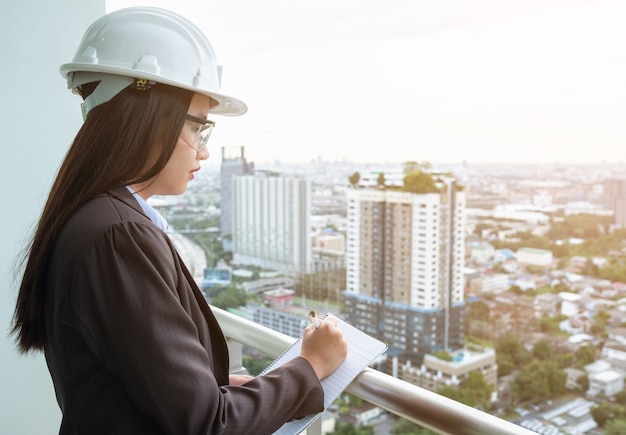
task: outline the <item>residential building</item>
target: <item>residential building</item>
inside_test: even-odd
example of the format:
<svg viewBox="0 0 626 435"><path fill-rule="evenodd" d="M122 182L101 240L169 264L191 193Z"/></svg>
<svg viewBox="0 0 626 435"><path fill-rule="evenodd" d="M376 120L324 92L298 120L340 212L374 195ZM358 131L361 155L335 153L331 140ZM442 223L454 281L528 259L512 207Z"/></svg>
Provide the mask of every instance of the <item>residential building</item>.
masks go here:
<svg viewBox="0 0 626 435"><path fill-rule="evenodd" d="M303 329L310 323L308 316L308 311L301 307L293 305L284 305L285 300L281 299L282 306L278 307L274 307L250 303L247 304L246 308L248 319L253 321L259 324L295 338L301 337Z"/></svg>
<svg viewBox="0 0 626 435"><path fill-rule="evenodd" d="M345 295L345 312L350 322L369 333L377 335L390 344L389 354L400 356L401 360L412 360L420 364L425 355L440 349L461 349L464 343L464 297L465 194L452 177L437 174L432 177L437 180L437 192L418 194L396 189L374 188L357 188L348 191L348 221L346 254L347 288Z"/></svg>
<svg viewBox="0 0 626 435"><path fill-rule="evenodd" d="M535 317L540 318L544 316L551 317L556 317L558 313L559 304L561 300L559 295L551 293L544 293L537 295L534 299Z"/></svg>
<svg viewBox="0 0 626 435"><path fill-rule="evenodd" d="M626 179L609 179L604 181L604 193L603 206L605 210L613 211L614 215L614 223L616 227L620 228L625 226L626 222Z"/></svg>
<svg viewBox="0 0 626 435"><path fill-rule="evenodd" d="M495 252L495 248L490 243L482 242L472 242L469 247L470 251L470 257L472 262L479 264L485 264L492 260L494 256Z"/></svg>
<svg viewBox="0 0 626 435"><path fill-rule="evenodd" d="M503 292L510 288L509 278L508 275L499 273L495 273L491 274L485 274L473 279L469 280L469 289L470 293L478 296L486 294L495 294Z"/></svg>
<svg viewBox="0 0 626 435"><path fill-rule="evenodd" d="M626 328L619 327L610 330L608 339L604 344L602 350L602 357L615 366L623 370L626 370Z"/></svg>
<svg viewBox="0 0 626 435"><path fill-rule="evenodd" d="M606 397L610 397L624 390L624 375L616 371L608 361L602 360L596 360L596 361L584 367L589 379L589 388L587 392L590 396L604 395Z"/></svg>
<svg viewBox="0 0 626 435"><path fill-rule="evenodd" d="M435 392L443 386L459 387L464 379L471 373L478 370L482 373L486 382L494 387L491 401L497 400L497 374L496 353L494 349L489 348L478 351L465 349L456 351L451 356L453 360L447 361L432 355L426 355L421 366L415 367L409 362L401 367L401 378L414 384Z"/></svg>
<svg viewBox="0 0 626 435"><path fill-rule="evenodd" d="M265 172L252 175L234 176L233 181L233 263L243 265L251 265L274 270L299 276L310 272L312 265L312 255L310 231L311 199L311 180L305 177L285 176L270 172Z"/></svg>
<svg viewBox="0 0 626 435"><path fill-rule="evenodd" d="M221 234L223 242L226 244L225 249L230 250L230 237L224 237L232 235L233 221L233 214L232 210L233 204L233 190L232 183L233 177L240 175L254 175L254 163L247 161L244 154L244 147L222 147L222 158L220 170L220 192Z"/></svg>
<svg viewBox="0 0 626 435"><path fill-rule="evenodd" d="M343 416L342 420L350 423L357 428L377 423L386 415L385 411L381 408L367 402L363 402L358 406L352 406L350 407L347 415Z"/></svg>
<svg viewBox="0 0 626 435"><path fill-rule="evenodd" d="M578 294L569 292L560 292L559 295L562 301L561 304L561 314L569 317L577 315L583 311L582 296Z"/></svg>
<svg viewBox="0 0 626 435"><path fill-rule="evenodd" d="M551 251L542 249L530 248L519 248L516 254L517 261L522 264L535 266L548 267L552 265L553 255Z"/></svg>

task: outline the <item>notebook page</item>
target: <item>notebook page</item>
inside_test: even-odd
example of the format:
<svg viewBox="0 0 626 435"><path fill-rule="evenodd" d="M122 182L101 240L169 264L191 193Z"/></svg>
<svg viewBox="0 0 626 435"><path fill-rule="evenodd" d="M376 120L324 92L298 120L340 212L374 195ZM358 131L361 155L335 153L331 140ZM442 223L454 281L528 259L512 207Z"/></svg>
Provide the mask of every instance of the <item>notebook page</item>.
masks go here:
<svg viewBox="0 0 626 435"><path fill-rule="evenodd" d="M339 318L338 326L348 344L348 355L340 367L331 375L321 381L324 392L324 409L328 408L360 373L364 369L386 351L387 345L376 338L372 337ZM291 435L298 434L311 424L321 413L307 416L301 419L285 423L274 435ZM301 354L301 337L270 365L262 374L266 373Z"/></svg>

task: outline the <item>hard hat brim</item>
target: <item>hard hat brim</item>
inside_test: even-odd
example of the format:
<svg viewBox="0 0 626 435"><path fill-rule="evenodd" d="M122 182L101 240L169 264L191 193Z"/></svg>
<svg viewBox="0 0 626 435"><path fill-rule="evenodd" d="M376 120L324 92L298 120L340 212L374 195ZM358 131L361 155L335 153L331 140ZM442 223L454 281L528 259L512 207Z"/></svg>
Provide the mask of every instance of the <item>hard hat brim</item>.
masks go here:
<svg viewBox="0 0 626 435"><path fill-rule="evenodd" d="M188 85L179 81L171 80L163 76L133 69L120 67L119 66L113 67L100 64L88 64L80 62L81 63L69 63L61 65L60 70L63 77L67 78L70 73L80 71L101 73L118 75L138 79L145 79L198 93L209 97L216 101L218 104L210 109L208 113L226 116L239 116L245 114L248 109L246 104L242 101L238 99L222 93L200 88L190 83Z"/></svg>

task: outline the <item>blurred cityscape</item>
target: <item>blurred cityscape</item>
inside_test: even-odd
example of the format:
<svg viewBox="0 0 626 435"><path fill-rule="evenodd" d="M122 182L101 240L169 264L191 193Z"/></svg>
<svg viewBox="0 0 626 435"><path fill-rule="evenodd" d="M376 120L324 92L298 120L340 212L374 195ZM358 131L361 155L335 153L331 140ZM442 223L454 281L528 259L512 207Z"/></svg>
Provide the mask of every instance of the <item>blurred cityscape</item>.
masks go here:
<svg viewBox="0 0 626 435"><path fill-rule="evenodd" d="M244 148L223 148L221 164L206 167L183 196L151 198L169 222L171 237L208 300L215 305L297 338L308 321L308 309L330 312L389 343L389 351L374 365L378 370L478 408L542 434L626 433L624 378L626 373L626 164L587 165L479 165L469 164L445 165L419 161L366 165L318 160L302 165L271 164L260 166L246 160ZM325 416L324 433L426 434L430 433L346 394ZM252 351L243 362L253 375L261 371L269 361Z"/></svg>

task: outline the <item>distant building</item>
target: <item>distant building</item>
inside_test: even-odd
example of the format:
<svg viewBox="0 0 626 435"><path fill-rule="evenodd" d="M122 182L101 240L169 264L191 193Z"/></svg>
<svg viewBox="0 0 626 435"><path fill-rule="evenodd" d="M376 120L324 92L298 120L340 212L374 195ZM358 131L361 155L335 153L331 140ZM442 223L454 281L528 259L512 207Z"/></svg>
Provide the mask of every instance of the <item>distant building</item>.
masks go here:
<svg viewBox="0 0 626 435"><path fill-rule="evenodd" d="M218 265L218 267L210 268L205 268L204 271L203 281L202 283L204 289L209 288L220 288L229 287L232 282L232 272L230 267L225 265Z"/></svg>
<svg viewBox="0 0 626 435"><path fill-rule="evenodd" d="M249 319L261 325L295 338L301 337L303 329L310 323L307 311L300 307L293 307L289 311L284 306L279 309L256 304L248 303L246 308Z"/></svg>
<svg viewBox="0 0 626 435"><path fill-rule="evenodd" d="M483 264L487 263L493 259L495 252L495 248L491 244L483 242L477 243L470 243L470 257L472 261L479 264Z"/></svg>
<svg viewBox="0 0 626 435"><path fill-rule="evenodd" d="M263 294L265 303L269 305L271 308L278 309L289 307L293 306L293 300L295 291L290 289L278 289L274 290L267 291Z"/></svg>
<svg viewBox="0 0 626 435"><path fill-rule="evenodd" d="M254 175L254 163L248 163L244 155L244 147L222 147L222 160L220 170L220 193L221 235L224 241L224 237L232 234L233 223L232 206L232 181L234 176L243 175ZM230 246L225 246L225 250L230 250Z"/></svg>
<svg viewBox="0 0 626 435"><path fill-rule="evenodd" d="M614 217L614 223L616 227L620 228L625 226L626 222L626 179L609 179L604 182L604 196L603 205L604 209L613 211Z"/></svg>
<svg viewBox="0 0 626 435"><path fill-rule="evenodd" d="M552 265L553 255L551 251L547 250L532 248L519 248L516 254L517 261L522 264L535 266L548 267Z"/></svg>
<svg viewBox="0 0 626 435"><path fill-rule="evenodd" d="M417 367L412 366L410 362L400 367L399 377L406 381L432 391L436 391L443 386L459 387L464 379L471 373L478 370L482 373L486 382L494 387L491 401L497 400L497 374L496 353L494 349L487 348L481 351L458 350L452 354L453 361L446 361L438 358L433 355L426 355L421 366Z"/></svg>
<svg viewBox="0 0 626 435"><path fill-rule="evenodd" d="M362 402L361 406L351 406L347 415L341 419L350 423L356 428L374 424L381 420L381 418L385 416L385 411L379 407L367 402Z"/></svg>
<svg viewBox="0 0 626 435"><path fill-rule="evenodd" d="M593 363L585 366L585 371L587 372L589 380L589 388L587 392L590 396L597 396L601 394L607 397L612 396L624 390L624 375L619 373L612 368L611 364L604 360L598 360Z"/></svg>
<svg viewBox="0 0 626 435"><path fill-rule="evenodd" d="M561 314L570 317L578 314L583 310L581 309L582 303L582 296L578 294L569 292L560 292L559 295L562 301L561 304Z"/></svg>
<svg viewBox="0 0 626 435"><path fill-rule="evenodd" d="M551 317L555 317L559 313L558 311L559 305L561 301L560 297L556 294L550 293L543 293L536 296L534 300L535 314L536 318L541 318L543 316Z"/></svg>
<svg viewBox="0 0 626 435"><path fill-rule="evenodd" d="M602 356L605 360L610 361L613 365L617 365L623 368L626 368L626 328L620 327L622 328L615 328L610 330L608 339L604 344L602 351Z"/></svg>
<svg viewBox="0 0 626 435"><path fill-rule="evenodd" d="M469 281L469 292L478 296L486 294L495 294L503 292L510 288L509 277L505 274L496 273L494 274L486 274L476 278L474 278Z"/></svg>
<svg viewBox="0 0 626 435"><path fill-rule="evenodd" d="M312 235L312 249L320 251L318 252L330 251L344 255L345 255L345 237L343 234L331 232L320 232Z"/></svg>
<svg viewBox="0 0 626 435"><path fill-rule="evenodd" d="M311 180L305 177L287 176L267 172L262 174L239 176L233 177L233 260L234 264L250 265L271 269L299 276L310 272L312 265L312 256L310 232L311 198Z"/></svg>
<svg viewBox="0 0 626 435"><path fill-rule="evenodd" d="M345 311L349 321L366 332L377 335L390 344L390 353L421 363L423 356L439 349L460 349L464 343L464 308L465 192L457 187L455 179L437 174L439 192L419 194L390 189L349 189L348 194L348 223L346 256L347 288L345 295Z"/></svg>
<svg viewBox="0 0 626 435"><path fill-rule="evenodd" d="M265 278L261 278L257 280L244 282L242 285L245 291L250 294L256 294L263 293L267 291L285 288L292 288L295 284L295 282L291 277L280 276L279 277Z"/></svg>

